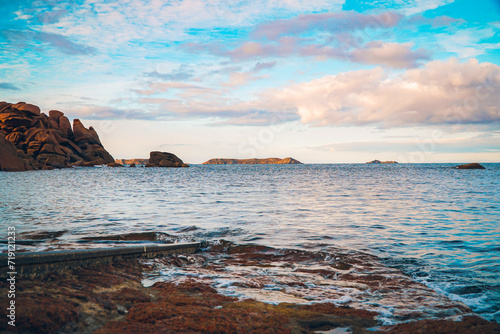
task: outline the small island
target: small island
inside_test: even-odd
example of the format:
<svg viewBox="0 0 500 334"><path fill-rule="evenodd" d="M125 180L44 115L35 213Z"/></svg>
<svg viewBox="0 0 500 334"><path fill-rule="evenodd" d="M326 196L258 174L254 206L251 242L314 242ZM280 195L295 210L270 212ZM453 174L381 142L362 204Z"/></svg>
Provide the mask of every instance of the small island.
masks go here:
<svg viewBox="0 0 500 334"><path fill-rule="evenodd" d="M249 159L229 159L219 158L211 159L203 163L205 165L217 165L240 164L303 164L297 160L290 157L287 157L283 159L277 158L269 158L259 159L255 158Z"/></svg>
<svg viewBox="0 0 500 334"><path fill-rule="evenodd" d="M366 163L369 164L398 164L398 162L394 161L386 161L374 160Z"/></svg>

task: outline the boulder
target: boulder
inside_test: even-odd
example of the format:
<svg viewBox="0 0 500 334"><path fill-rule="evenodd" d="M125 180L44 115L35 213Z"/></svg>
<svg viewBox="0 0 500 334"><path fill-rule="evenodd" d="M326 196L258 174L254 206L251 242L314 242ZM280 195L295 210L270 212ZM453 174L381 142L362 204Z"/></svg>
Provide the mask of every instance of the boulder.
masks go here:
<svg viewBox="0 0 500 334"><path fill-rule="evenodd" d="M66 116L62 116L58 119L59 123L59 128L62 133L69 139L74 140L74 136L72 128L68 118Z"/></svg>
<svg viewBox="0 0 500 334"><path fill-rule="evenodd" d="M50 166L56 168L68 168L69 166L66 157L60 155L54 154L50 154L47 158L45 164L46 166Z"/></svg>
<svg viewBox="0 0 500 334"><path fill-rule="evenodd" d="M455 168L460 169L486 169L486 168L478 163L471 163L467 164L461 165L455 167Z"/></svg>
<svg viewBox="0 0 500 334"><path fill-rule="evenodd" d="M82 143L83 144L97 144L101 145L101 143L98 136L96 131L91 126L88 130L79 119L75 119L73 123L73 131L75 139L75 141L80 147Z"/></svg>
<svg viewBox="0 0 500 334"><path fill-rule="evenodd" d="M0 170L5 171L25 171L30 169L26 164L24 160L18 155L16 147L12 142L6 139L4 134L0 131Z"/></svg>
<svg viewBox="0 0 500 334"><path fill-rule="evenodd" d="M147 167L183 167L183 165L185 165L182 160L172 153L154 151L150 153L150 157L149 162L146 166Z"/></svg>
<svg viewBox="0 0 500 334"><path fill-rule="evenodd" d="M26 104L25 102L20 102L12 106L15 108L22 111L26 111L32 114L36 115L40 115L40 109L38 106L30 104Z"/></svg>
<svg viewBox="0 0 500 334"><path fill-rule="evenodd" d="M113 163L108 163L107 166L110 167L114 167L112 168L118 167L122 167L124 166L118 163L112 162Z"/></svg>
<svg viewBox="0 0 500 334"><path fill-rule="evenodd" d="M132 163L128 166L133 168L136 167L136 164L134 163Z"/></svg>

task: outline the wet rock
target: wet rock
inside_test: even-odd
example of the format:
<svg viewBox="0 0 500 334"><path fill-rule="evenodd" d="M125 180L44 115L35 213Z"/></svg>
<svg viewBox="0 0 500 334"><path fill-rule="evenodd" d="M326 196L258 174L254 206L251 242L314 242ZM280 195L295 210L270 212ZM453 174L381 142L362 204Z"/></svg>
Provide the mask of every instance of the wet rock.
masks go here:
<svg viewBox="0 0 500 334"><path fill-rule="evenodd" d="M123 167L123 165L113 162L112 163L108 163L107 166L110 167Z"/></svg>
<svg viewBox="0 0 500 334"><path fill-rule="evenodd" d="M459 169L486 169L486 168L478 163L469 163L471 164L466 164L457 166L454 168Z"/></svg>
<svg viewBox="0 0 500 334"><path fill-rule="evenodd" d="M136 164L135 163L131 163L129 166L129 167L133 167L131 168L136 167Z"/></svg>

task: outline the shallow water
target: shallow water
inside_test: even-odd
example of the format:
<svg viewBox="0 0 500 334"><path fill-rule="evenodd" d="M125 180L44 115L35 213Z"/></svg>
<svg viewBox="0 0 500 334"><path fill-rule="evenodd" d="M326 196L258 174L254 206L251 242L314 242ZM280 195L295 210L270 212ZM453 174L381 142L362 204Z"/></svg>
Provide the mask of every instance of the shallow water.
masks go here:
<svg viewBox="0 0 500 334"><path fill-rule="evenodd" d="M256 165L224 166L197 165L182 169L134 168L115 169L107 168L73 169L19 173L0 173L0 218L2 222L1 239L6 239L6 226L15 225L19 238L32 239L39 237L45 240L32 246L22 246L28 250L40 250L97 246L107 247L117 241L83 241L84 237L149 231L166 233L171 240L208 240L225 239L240 243L254 243L276 247L326 251L332 246L366 252L382 258L386 264L395 267L428 286L468 305L488 319L500 320L500 164L485 164L487 170L457 170L446 164L378 165L352 164L330 165ZM42 235L43 231L65 233Z"/></svg>

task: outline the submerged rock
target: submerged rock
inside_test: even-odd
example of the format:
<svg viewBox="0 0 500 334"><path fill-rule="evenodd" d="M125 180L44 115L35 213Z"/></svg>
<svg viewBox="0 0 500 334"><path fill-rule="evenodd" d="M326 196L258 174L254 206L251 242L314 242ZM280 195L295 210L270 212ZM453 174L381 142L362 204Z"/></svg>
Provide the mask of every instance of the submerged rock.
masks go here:
<svg viewBox="0 0 500 334"><path fill-rule="evenodd" d="M461 165L455 167L455 168L460 169L486 169L486 168L478 163L471 163L467 164Z"/></svg>
<svg viewBox="0 0 500 334"><path fill-rule="evenodd" d="M40 107L22 102L15 104L0 101L0 132L5 139L15 145L19 156L25 163L25 168L18 166L16 168L0 166L0 170L22 170L33 169L37 170L44 169L69 167L73 165L94 165L114 162L113 158L104 148L100 141L96 131L90 126L87 130L80 120L75 119L73 129L68 119L60 110L49 110L49 116L40 112ZM2 160L8 159L2 156Z"/></svg>

